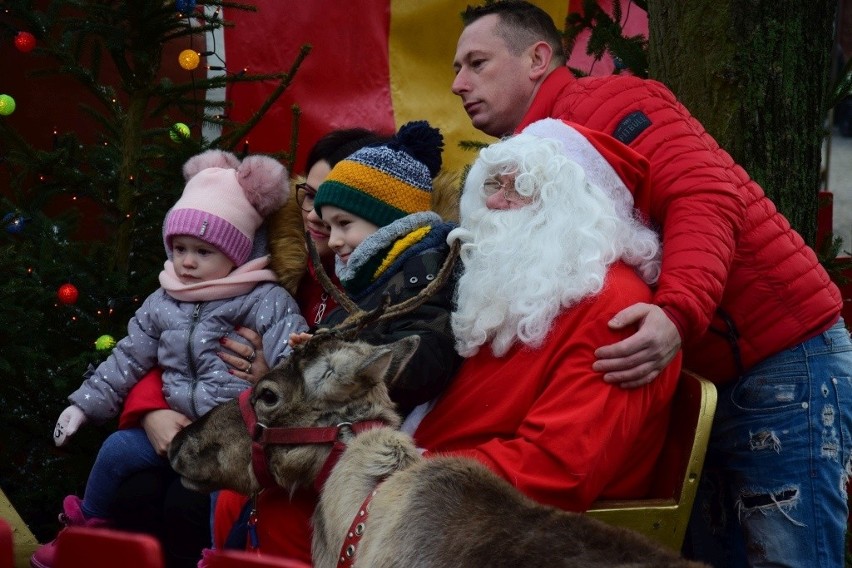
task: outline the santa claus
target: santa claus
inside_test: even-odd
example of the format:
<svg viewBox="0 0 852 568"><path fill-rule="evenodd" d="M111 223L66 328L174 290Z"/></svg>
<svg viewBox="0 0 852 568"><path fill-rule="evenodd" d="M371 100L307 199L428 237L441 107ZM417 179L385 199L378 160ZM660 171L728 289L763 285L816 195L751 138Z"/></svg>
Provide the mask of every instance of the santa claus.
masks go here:
<svg viewBox="0 0 852 568"><path fill-rule="evenodd" d="M611 330L607 322L624 307L651 299L651 287L660 274L659 237L635 214L631 189L647 181L647 161L613 139L558 120L547 119L530 125L524 132L483 149L468 175L461 201L460 226L448 238L462 242L463 272L459 279L452 322L458 351L467 358L450 387L417 424L422 413L414 413L407 426L426 453L461 453L479 459L530 497L569 510L584 511L596 500L646 497L653 469L668 427L669 406L680 370L679 356L650 385L628 390L607 383L592 368L595 348L615 342L636 330Z"/></svg>

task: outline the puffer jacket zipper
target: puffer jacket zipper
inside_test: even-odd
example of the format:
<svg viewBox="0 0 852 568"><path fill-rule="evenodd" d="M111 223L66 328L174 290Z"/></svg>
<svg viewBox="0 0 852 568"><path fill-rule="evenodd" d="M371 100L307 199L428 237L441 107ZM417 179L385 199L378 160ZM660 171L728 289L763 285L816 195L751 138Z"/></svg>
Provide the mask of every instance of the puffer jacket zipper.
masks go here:
<svg viewBox="0 0 852 568"><path fill-rule="evenodd" d="M190 406L196 420L200 416L197 408L196 389L198 381L198 376L193 344L193 338L200 316L203 303L198 303L195 307L192 316L187 342L187 357L190 374Z"/></svg>

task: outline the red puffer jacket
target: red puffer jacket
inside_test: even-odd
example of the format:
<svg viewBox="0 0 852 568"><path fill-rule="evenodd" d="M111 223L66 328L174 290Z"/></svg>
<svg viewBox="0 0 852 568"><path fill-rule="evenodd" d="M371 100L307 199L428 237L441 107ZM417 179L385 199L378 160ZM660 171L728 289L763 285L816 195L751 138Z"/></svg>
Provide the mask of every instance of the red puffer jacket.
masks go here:
<svg viewBox="0 0 852 568"><path fill-rule="evenodd" d="M517 131L537 120L548 117L564 119L617 138L650 161L650 182L635 195L636 205L661 231L663 243L663 270L654 300L676 324L684 343L684 365L719 383L727 382L765 358L823 332L838 320L842 304L840 293L809 248L753 180L732 159L661 83L628 76L574 78L567 68L559 68L547 77Z"/></svg>

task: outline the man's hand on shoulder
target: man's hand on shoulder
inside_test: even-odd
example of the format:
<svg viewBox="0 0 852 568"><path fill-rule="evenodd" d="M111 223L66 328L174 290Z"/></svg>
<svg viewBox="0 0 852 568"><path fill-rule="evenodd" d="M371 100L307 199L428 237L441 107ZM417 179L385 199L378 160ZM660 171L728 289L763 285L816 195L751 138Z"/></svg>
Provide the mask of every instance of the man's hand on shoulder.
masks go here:
<svg viewBox="0 0 852 568"><path fill-rule="evenodd" d="M653 304L639 303L626 308L614 316L608 325L613 329L621 329L633 325L639 325L638 330L631 336L614 344L598 348L595 352L597 360L593 365L593 370L604 373L605 382L617 384L623 388L635 388L649 383L655 379L663 368L675 357L681 346L681 339L677 328L661 308Z"/></svg>

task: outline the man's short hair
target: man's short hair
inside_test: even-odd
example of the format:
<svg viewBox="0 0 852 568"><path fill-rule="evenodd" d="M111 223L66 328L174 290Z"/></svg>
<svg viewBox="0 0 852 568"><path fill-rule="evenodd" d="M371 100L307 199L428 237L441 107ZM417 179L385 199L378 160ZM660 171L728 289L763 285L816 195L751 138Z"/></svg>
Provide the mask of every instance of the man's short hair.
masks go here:
<svg viewBox="0 0 852 568"><path fill-rule="evenodd" d="M524 0L496 0L477 6L468 6L462 13L462 20L465 28L485 15L496 14L500 21L497 27L498 34L502 37L513 55L518 55L525 49L534 43L540 41L546 41L552 48L554 60L561 65L567 63L563 41L563 34L559 31L550 15L539 7Z"/></svg>

